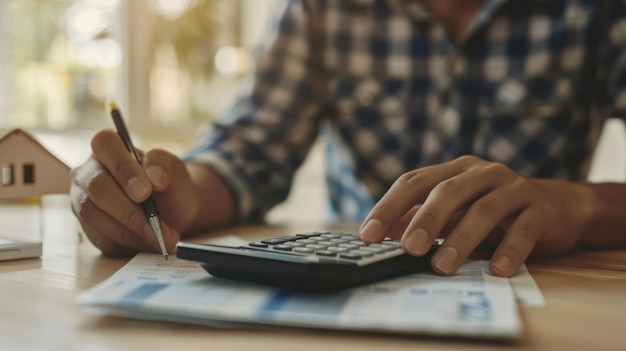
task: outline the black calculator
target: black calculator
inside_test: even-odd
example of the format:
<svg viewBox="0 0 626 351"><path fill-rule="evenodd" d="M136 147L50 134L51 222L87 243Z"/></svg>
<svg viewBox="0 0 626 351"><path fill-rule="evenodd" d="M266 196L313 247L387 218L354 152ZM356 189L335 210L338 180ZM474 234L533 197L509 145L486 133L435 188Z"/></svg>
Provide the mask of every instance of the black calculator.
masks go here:
<svg viewBox="0 0 626 351"><path fill-rule="evenodd" d="M430 257L442 242L436 240L426 255L418 257L404 253L399 240L387 238L380 243L364 244L356 234L321 231L274 237L236 247L232 247L182 242L178 243L176 253L178 258L199 262L207 272L216 277L263 284L290 290L310 292L333 292L381 280L418 272L430 270Z"/></svg>

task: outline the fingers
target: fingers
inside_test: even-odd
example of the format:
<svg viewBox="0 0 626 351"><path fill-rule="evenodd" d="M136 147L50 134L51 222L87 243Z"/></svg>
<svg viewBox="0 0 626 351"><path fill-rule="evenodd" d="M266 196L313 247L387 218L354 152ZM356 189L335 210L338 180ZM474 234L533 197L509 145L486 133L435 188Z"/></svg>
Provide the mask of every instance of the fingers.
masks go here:
<svg viewBox="0 0 626 351"><path fill-rule="evenodd" d="M128 197L138 204L148 198L152 191L151 183L144 171L142 167L126 149L120 137L114 132L109 130L105 130L100 132L94 136L91 143L93 152L93 157L106 168Z"/></svg>
<svg viewBox="0 0 626 351"><path fill-rule="evenodd" d="M159 247L155 240L150 241L149 237L141 238L101 210L78 186L74 185L71 188L72 208L73 212L78 218L86 234L92 243L106 254L112 255L116 255L122 252L137 251L152 251Z"/></svg>
<svg viewBox="0 0 626 351"><path fill-rule="evenodd" d="M71 187L72 209L80 221L89 239L106 254L115 254L131 251L160 251L155 234L146 219L142 209L138 203L143 201L155 190L167 188L170 177L165 171L155 170L153 166L146 171L128 152L117 135L111 131L105 131L97 134L92 141L93 156L82 165L72 170L72 183ZM164 240L169 251L173 250L180 237L179 232L162 223Z"/></svg>
<svg viewBox="0 0 626 351"><path fill-rule="evenodd" d="M477 200L470 206L462 219L449 234L441 248L432 256L432 267L438 274L449 275L455 273L474 250L500 223L513 214L518 213L530 204L530 199L526 196L505 186L497 189ZM413 253L411 245L404 245L405 250Z"/></svg>
<svg viewBox="0 0 626 351"><path fill-rule="evenodd" d="M551 206L540 206L538 205L529 207L517 217L511 226L507 231L502 241L493 255L490 264L490 270L494 275L508 277L515 275L515 274L532 251L539 238L545 234L550 230L555 211Z"/></svg>
<svg viewBox="0 0 626 351"><path fill-rule="evenodd" d="M93 204L99 212L113 218L117 222L124 226L125 229L140 237L146 242L150 242L154 235L150 227L140 206L129 199L109 172L104 169L95 159L91 158L86 162L84 166L74 170L73 179L79 189L85 193L85 196L89 201L82 199L82 204L74 203L74 207L78 215L82 220L97 224L97 220L104 220L103 216L93 216L92 214L95 210L83 213L80 208L85 205L89 206ZM80 195L73 196L76 200L80 200ZM84 218L89 215L95 218Z"/></svg>
<svg viewBox="0 0 626 351"><path fill-rule="evenodd" d="M403 248L410 253L416 255L424 255L431 247L434 239L440 234L456 213L467 206L478 197L492 190L497 184L489 177L484 176L482 170L471 170L440 182L434 187L421 207L411 221L402 237Z"/></svg>
<svg viewBox="0 0 626 351"><path fill-rule="evenodd" d="M393 225L398 222L401 217L414 206L424 200L432 188L436 186L442 179L450 178L462 171L458 163L447 163L441 165L426 167L403 174L391 187L370 212L364 221L359 231L360 236L363 241L367 243L379 242L387 236Z"/></svg>
<svg viewBox="0 0 626 351"><path fill-rule="evenodd" d="M421 206L413 206L410 210L399 219L397 223L392 226L387 232L387 236L391 238L398 239L402 237L402 235L405 231L413 217L420 207Z"/></svg>
<svg viewBox="0 0 626 351"><path fill-rule="evenodd" d="M409 172L398 179L368 215L360 230L361 238L366 242L380 241L386 236L398 237L398 232L404 228L401 238L404 251L414 255L424 255L429 251L436 237L446 235L445 243L434 254L431 261L433 269L440 274L447 275L454 274L476 248L493 232L504 229L504 235L500 236L501 241L492 258L491 269L494 275L509 276L515 274L540 238L548 234L555 236L556 211L545 195L527 179L518 175L503 164L488 162L469 156L445 164L433 166Z"/></svg>
<svg viewBox="0 0 626 351"><path fill-rule="evenodd" d="M140 236L126 227L104 212L84 194L76 194L82 190L76 186L71 187L72 206L72 210L78 218L87 236L93 244L105 254L114 256L131 254L139 251L160 252L160 247L155 234L152 230L148 223L144 220L145 224L144 231L151 235ZM180 240L180 234L162 222L163 236L167 250L172 254L175 250L175 245Z"/></svg>

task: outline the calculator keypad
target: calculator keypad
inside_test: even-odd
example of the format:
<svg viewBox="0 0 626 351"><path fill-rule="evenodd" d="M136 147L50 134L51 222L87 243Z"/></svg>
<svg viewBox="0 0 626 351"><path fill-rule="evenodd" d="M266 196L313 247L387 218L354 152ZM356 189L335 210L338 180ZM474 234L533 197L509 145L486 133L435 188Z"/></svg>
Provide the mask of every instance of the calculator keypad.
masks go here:
<svg viewBox="0 0 626 351"><path fill-rule="evenodd" d="M308 233L301 233L293 235L270 238L256 242L251 242L242 247L257 250L279 253L287 253L308 256L317 256L326 260L333 259L337 261L352 262L356 262L360 265L376 262L391 257L397 256L404 253L399 240L387 238L380 243L376 243L368 245L362 242L358 235L332 232L312 232Z"/></svg>

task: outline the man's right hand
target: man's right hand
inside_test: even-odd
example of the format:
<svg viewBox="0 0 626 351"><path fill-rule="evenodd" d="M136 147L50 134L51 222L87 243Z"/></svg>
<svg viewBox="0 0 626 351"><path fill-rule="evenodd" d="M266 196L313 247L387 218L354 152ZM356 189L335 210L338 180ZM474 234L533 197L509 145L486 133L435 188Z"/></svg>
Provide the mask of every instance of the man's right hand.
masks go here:
<svg viewBox="0 0 626 351"><path fill-rule="evenodd" d="M118 135L114 131L104 130L93 137L91 144L93 154L85 163L72 170L71 196L73 209L90 241L104 253L108 255L127 255L140 251L160 252L156 237L145 217L140 204L152 194L160 214L163 236L168 252L172 253L183 232L190 229L225 221L230 217L230 208L213 216L201 215L202 211L208 210L201 200L211 186L217 196L226 194L228 200L232 200L219 179L207 168L197 165L189 165L170 153L159 149L151 150L142 155L142 166L137 162L126 149Z"/></svg>

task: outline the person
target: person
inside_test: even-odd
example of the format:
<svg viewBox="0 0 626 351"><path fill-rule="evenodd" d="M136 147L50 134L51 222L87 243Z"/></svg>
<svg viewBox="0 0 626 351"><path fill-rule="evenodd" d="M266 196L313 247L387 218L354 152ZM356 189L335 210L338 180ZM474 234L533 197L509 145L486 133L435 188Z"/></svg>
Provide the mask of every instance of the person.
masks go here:
<svg viewBox="0 0 626 351"><path fill-rule="evenodd" d="M366 243L381 241L386 236L401 238L403 248L412 255L424 255L438 235L447 238L431 259L433 269L440 274L453 275L473 251L482 244L494 245L489 268L497 276L512 276L531 253L560 254L581 246L605 246L626 244L626 184L616 183L592 183L585 181L587 166L605 118L626 116L626 21L624 3L582 0L541 1L491 0L295 0L288 2L239 97L183 160L163 150L148 150L143 156L143 167L133 160L114 131L100 131L92 140L93 157L72 171L71 206L91 242L107 255L124 255L139 251L159 251L155 238L138 205L152 193L161 212L165 239L170 251L183 234L198 229L258 219L287 196L294 172L321 132L327 143L327 175L332 206L339 218L356 218L363 221L358 233Z"/></svg>

